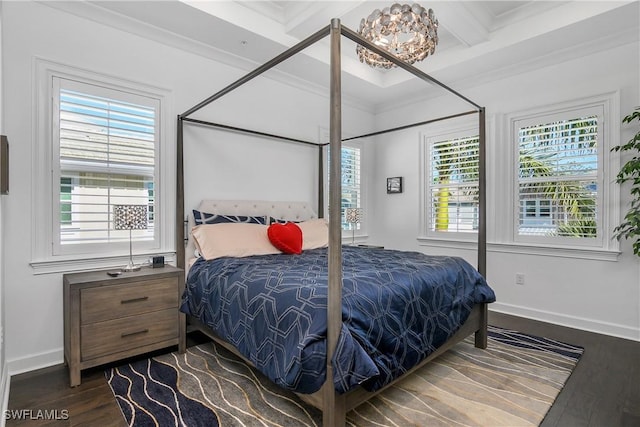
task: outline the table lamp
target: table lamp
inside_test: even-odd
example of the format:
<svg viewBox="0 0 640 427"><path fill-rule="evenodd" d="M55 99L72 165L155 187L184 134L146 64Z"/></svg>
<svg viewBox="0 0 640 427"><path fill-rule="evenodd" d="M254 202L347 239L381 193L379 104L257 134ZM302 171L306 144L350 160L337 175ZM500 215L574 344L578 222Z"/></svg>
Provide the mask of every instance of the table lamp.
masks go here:
<svg viewBox="0 0 640 427"><path fill-rule="evenodd" d="M357 226L357 224L361 222L363 211L361 208L346 208L345 213L346 221L351 224L352 234L352 245L356 244L355 243L355 233Z"/></svg>
<svg viewBox="0 0 640 427"><path fill-rule="evenodd" d="M142 230L147 229L148 224L147 205L113 205L113 226L115 230L129 230L129 245L130 253L128 265L122 268L123 271L135 271L140 270L141 266L133 264L132 251L132 230Z"/></svg>

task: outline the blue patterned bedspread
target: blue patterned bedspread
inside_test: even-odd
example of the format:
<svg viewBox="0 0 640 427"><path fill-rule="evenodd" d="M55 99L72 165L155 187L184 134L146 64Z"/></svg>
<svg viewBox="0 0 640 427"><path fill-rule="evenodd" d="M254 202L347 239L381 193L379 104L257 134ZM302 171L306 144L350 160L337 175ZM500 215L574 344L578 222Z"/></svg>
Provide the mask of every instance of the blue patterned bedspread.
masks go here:
<svg viewBox="0 0 640 427"><path fill-rule="evenodd" d="M343 324L333 362L335 388L340 394L360 384L367 390L376 390L398 377L422 360L450 338L467 319L474 304L495 301L495 294L479 273L463 259L455 257L428 256L423 253L343 246ZM198 259L189 271L181 310L211 327L219 336L232 344L262 372L281 387L301 393L312 393L319 390L325 379L327 283L327 248L306 251L300 255L269 255L240 258L221 258L209 261Z"/></svg>

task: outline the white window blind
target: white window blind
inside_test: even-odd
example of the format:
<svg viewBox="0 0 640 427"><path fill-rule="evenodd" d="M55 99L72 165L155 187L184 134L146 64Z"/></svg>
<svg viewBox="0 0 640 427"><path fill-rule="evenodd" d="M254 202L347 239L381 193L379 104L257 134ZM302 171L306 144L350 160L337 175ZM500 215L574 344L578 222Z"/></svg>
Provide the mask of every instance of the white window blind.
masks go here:
<svg viewBox="0 0 640 427"><path fill-rule="evenodd" d="M148 228L144 230L132 230L132 240L153 240L155 235L155 183L158 143L158 101L144 96L65 79L56 78L54 118L54 141L57 145L57 155L57 176L54 193L59 195L54 221L59 231L56 243L58 247L73 245L104 244L129 240L129 230L113 230L113 205L120 204L146 205L148 209Z"/></svg>
<svg viewBox="0 0 640 427"><path fill-rule="evenodd" d="M464 233L477 232L478 224L478 156L479 140L477 135L435 142L430 144L428 178L428 224L430 232L437 233Z"/></svg>
<svg viewBox="0 0 640 427"><path fill-rule="evenodd" d="M597 115L589 115L522 126L518 126L518 235L592 239L598 237L598 214L599 170L598 141L599 127Z"/></svg>
<svg viewBox="0 0 640 427"><path fill-rule="evenodd" d="M343 145L341 150L342 172L341 218L342 230L361 230L361 223L350 223L346 221L346 208L358 208L362 207L361 190L361 147ZM326 157L330 160L330 154ZM331 169L328 167L328 171Z"/></svg>

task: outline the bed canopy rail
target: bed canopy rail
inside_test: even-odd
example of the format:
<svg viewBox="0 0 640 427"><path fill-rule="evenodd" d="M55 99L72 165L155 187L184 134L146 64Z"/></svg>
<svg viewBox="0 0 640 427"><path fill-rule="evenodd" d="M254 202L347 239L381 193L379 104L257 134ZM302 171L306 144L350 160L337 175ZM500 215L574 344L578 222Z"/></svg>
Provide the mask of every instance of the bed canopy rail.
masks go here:
<svg viewBox="0 0 640 427"><path fill-rule="evenodd" d="M486 278L486 142L485 109L478 104L418 69L402 61L363 38L355 32L343 26L339 19L333 19L330 24L186 111L177 117L177 157L176 221L177 265L184 268L184 229L183 225L184 207L184 124L189 123L309 145L317 145L319 154L318 161L318 215L322 218L324 197L323 180L323 147L329 144L330 150L329 206L340 206L341 182L341 145L343 141L379 135L467 115L478 113L479 153L478 180L479 184L478 259L477 269ZM319 143L191 118L189 116L327 36L330 36L330 106L329 143ZM370 50L424 81L438 86L473 106L474 110L348 138L342 140L341 35ZM323 426L345 426L345 413L350 409L344 395L336 394L333 383L333 369L331 361L336 347L341 326L342 308L342 280L341 221L329 216L328 274L327 343L327 362L326 379L321 391L323 418ZM487 307L485 303L479 314L479 328L476 332L475 343L477 347L486 348Z"/></svg>
<svg viewBox="0 0 640 427"><path fill-rule="evenodd" d="M339 24L341 34L368 49L390 61L398 67L403 69L423 80L430 83L436 84L450 93L479 109L483 108L478 104L434 78L409 64L398 59L398 58L365 39L355 32Z"/></svg>
<svg viewBox="0 0 640 427"><path fill-rule="evenodd" d="M317 144L319 143L284 136L253 130L241 128L233 126L201 120L189 118L182 119L187 122L218 128L230 131L252 134L253 135L276 139L291 142L316 146L321 145L328 145L326 144Z"/></svg>
<svg viewBox="0 0 640 427"><path fill-rule="evenodd" d="M444 120L451 119L468 115L472 114L476 114L479 112L474 110L473 111L469 111L451 115L419 122L388 129L374 132L352 137L342 139L342 142L349 141L357 139L369 137L376 136L397 131L405 130L410 128L424 125L433 123Z"/></svg>
<svg viewBox="0 0 640 427"><path fill-rule="evenodd" d="M186 117L190 115L230 92L243 85L254 78L255 78L308 47L327 36L330 31L330 27L326 26L315 33L254 70L223 89L207 98L188 110L181 114L180 117Z"/></svg>

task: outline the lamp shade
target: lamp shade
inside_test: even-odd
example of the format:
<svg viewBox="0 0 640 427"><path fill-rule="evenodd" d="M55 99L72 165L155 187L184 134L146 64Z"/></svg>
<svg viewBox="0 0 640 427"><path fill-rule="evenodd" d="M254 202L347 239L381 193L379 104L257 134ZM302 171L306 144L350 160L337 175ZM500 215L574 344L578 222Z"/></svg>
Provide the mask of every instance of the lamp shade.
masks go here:
<svg viewBox="0 0 640 427"><path fill-rule="evenodd" d="M345 218L348 223L352 223L353 224L361 222L363 211L361 208L346 208L345 213Z"/></svg>
<svg viewBox="0 0 640 427"><path fill-rule="evenodd" d="M148 228L148 222L147 205L113 205L113 228L116 230L143 230Z"/></svg>

